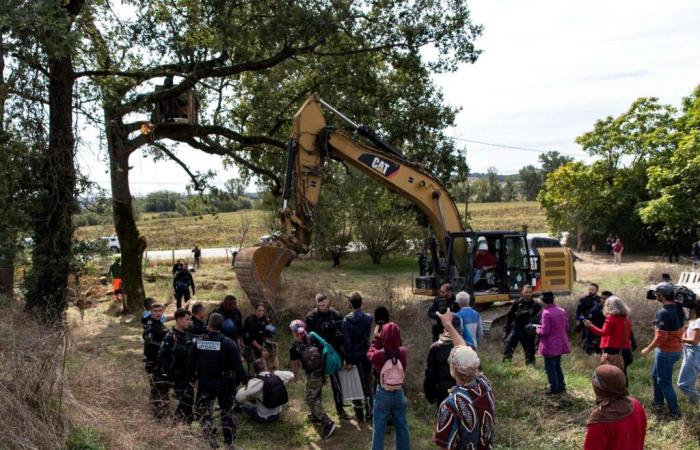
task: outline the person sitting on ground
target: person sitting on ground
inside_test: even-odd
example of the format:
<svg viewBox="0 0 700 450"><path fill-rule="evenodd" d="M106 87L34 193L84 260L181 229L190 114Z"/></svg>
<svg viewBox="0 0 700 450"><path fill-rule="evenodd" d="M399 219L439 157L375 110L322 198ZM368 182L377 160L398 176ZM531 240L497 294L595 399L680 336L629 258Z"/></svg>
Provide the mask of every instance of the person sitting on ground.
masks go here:
<svg viewBox="0 0 700 450"><path fill-rule="evenodd" d="M683 359L678 377L677 385L686 396L691 403L696 404L700 401L700 396L696 387L698 376L700 373L700 302L696 302L695 312L696 316L695 320L690 322L682 339L683 343Z"/></svg>
<svg viewBox="0 0 700 450"><path fill-rule="evenodd" d="M224 323L222 327L222 333L231 339L240 347L240 343L239 341L243 331L242 315L237 304L237 298L233 295L226 295L220 305L209 314L218 313L224 317Z"/></svg>
<svg viewBox="0 0 700 450"><path fill-rule="evenodd" d="M469 449L482 450L491 449L495 422L494 408L495 400L489 383L480 370L480 361L476 352L471 348L467 346L460 331L453 326L453 315L450 311L440 316L445 328L452 338L454 346L449 358L452 377L456 380L456 387L452 389L449 396L443 401L438 410L436 431L433 435L433 441L439 448L453 450Z"/></svg>
<svg viewBox="0 0 700 450"><path fill-rule="evenodd" d="M192 325L190 329L190 334L194 337L200 337L206 333L206 309L204 305L200 303L197 303L192 306Z"/></svg>
<svg viewBox="0 0 700 450"><path fill-rule="evenodd" d="M596 399L596 405L588 419L587 428L584 444L584 450L642 450L644 446L647 424L646 412L639 401L628 396L626 385L626 378L622 370L613 365L605 364L596 368L592 378L592 384Z"/></svg>
<svg viewBox="0 0 700 450"><path fill-rule="evenodd" d="M173 282L173 287L178 309L182 307L181 302L184 297L185 302L189 302L190 298L195 295L195 285L191 274L186 266L183 266L179 272L174 275ZM191 296L190 293L190 288L191 290Z"/></svg>
<svg viewBox="0 0 700 450"><path fill-rule="evenodd" d="M436 296L428 310L428 317L431 319L436 321L432 328L432 342L436 342L444 330L442 324L437 315L438 312L443 313L448 309L456 313L460 308L457 303L450 283L444 283L440 288L438 295Z"/></svg>
<svg viewBox="0 0 700 450"><path fill-rule="evenodd" d="M540 339L539 348L539 353L544 357L545 363L545 369L550 386L548 394L553 395L563 394L566 390L564 376L561 366L561 355L569 353L568 332L568 320L566 311L554 303L555 299L552 292L547 291L542 293L541 299L545 306L542 311L541 316L540 325L536 325L536 332Z"/></svg>
<svg viewBox="0 0 700 450"><path fill-rule="evenodd" d="M293 320L289 326L293 339L289 354L290 362L295 378L298 378L298 371L299 367L303 368L306 375L305 399L310 411L309 420L313 423L318 423L322 425L321 438L326 439L332 436L337 427L324 410L322 399L322 390L324 382L324 368L323 345L306 332L305 323L300 320Z"/></svg>
<svg viewBox="0 0 700 450"><path fill-rule="evenodd" d="M372 366L366 356L369 348L372 329L373 316L362 311L363 299L359 292L353 292L348 298L348 308L353 311L346 315L343 321L342 328L343 338L346 360L344 369L351 370L353 366L357 368L365 400L352 400L356 419L360 422L372 419L373 392L371 390L371 382Z"/></svg>
<svg viewBox="0 0 700 450"><path fill-rule="evenodd" d="M485 273L496 269L497 261L496 263L496 258L489 250L488 243L485 241L480 241L478 245L477 252L475 256L474 265L473 284L476 285L481 280Z"/></svg>
<svg viewBox="0 0 700 450"><path fill-rule="evenodd" d="M607 298L603 310L606 319L602 328L596 327L591 321L587 320L583 321L584 326L594 334L601 337L600 347L602 352L601 363L606 363L615 365L621 369L627 378L627 371L628 361L625 359L624 350L631 348L631 322L629 318L630 308L618 297L612 296Z"/></svg>
<svg viewBox="0 0 700 450"><path fill-rule="evenodd" d="M483 338L483 323L479 313L471 307L471 297L467 292L461 291L456 296L456 300L461 309L456 313L462 321L463 327L463 336L468 345L477 350L478 344Z"/></svg>
<svg viewBox="0 0 700 450"><path fill-rule="evenodd" d="M408 403L404 393L403 384L407 366L407 353L406 348L402 346L399 326L393 322L389 322L382 327L381 332L375 327L374 339L366 356L380 376L375 397L373 423L372 450L384 450L384 436L388 418L392 417L396 435L396 442L395 449L400 450L407 450L411 449L407 413Z"/></svg>
<svg viewBox="0 0 700 450"><path fill-rule="evenodd" d="M449 361L449 357L454 347L450 332L444 331L436 342L432 343L428 352L425 371L425 376L423 388L426 399L432 404L439 406L448 395L450 390L455 386L455 380L452 375ZM453 326L457 329L465 329L459 316L454 315Z"/></svg>
<svg viewBox="0 0 700 450"><path fill-rule="evenodd" d="M246 318L243 328L242 338L244 345L244 357L248 364L249 368L248 373L253 373L253 362L257 359L262 358L268 338L271 338L275 330L270 320L266 315L266 309L264 303L258 303L255 307L255 312Z"/></svg>
<svg viewBox="0 0 700 450"><path fill-rule="evenodd" d="M522 297L513 304L508 314L505 332L505 347L503 361L510 361L519 342L522 346L525 354L526 364L535 365L535 341L536 341L534 329L528 325L538 324L541 307L533 298L531 285L525 284L522 288Z"/></svg>
<svg viewBox="0 0 700 450"><path fill-rule="evenodd" d="M288 402L288 395L285 386L294 379L294 374L289 371L278 371L270 372L264 359L256 359L253 364L256 376L250 379L245 387L240 388L236 396L236 400L243 412L253 420L259 423L271 423L279 420L283 405Z"/></svg>

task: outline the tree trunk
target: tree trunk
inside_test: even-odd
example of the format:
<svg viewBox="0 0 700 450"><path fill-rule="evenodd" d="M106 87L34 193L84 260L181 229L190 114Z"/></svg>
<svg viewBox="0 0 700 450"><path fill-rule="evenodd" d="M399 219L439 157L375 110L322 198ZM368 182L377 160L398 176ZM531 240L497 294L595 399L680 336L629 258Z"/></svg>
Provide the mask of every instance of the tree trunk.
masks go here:
<svg viewBox="0 0 700 450"><path fill-rule="evenodd" d="M126 298L127 312L135 313L142 310L145 297L142 275L142 257L147 245L145 238L141 237L134 218L129 182L129 167L128 162L130 153L124 144L127 139L127 133L119 127L120 119L113 119L106 110L105 115L107 126L107 138L110 161L110 170L113 206L113 215L115 227L121 248L122 284L122 291Z"/></svg>
<svg viewBox="0 0 700 450"><path fill-rule="evenodd" d="M49 132L48 147L41 164L40 172L41 186L36 211L33 215L34 227L34 244L31 269L27 277L26 308L40 318L50 322L58 322L63 319L68 300L67 291L67 278L70 270L74 229L72 219L77 210L76 193L76 177L72 111L72 100L74 83L72 59L69 54L48 57L49 81Z"/></svg>

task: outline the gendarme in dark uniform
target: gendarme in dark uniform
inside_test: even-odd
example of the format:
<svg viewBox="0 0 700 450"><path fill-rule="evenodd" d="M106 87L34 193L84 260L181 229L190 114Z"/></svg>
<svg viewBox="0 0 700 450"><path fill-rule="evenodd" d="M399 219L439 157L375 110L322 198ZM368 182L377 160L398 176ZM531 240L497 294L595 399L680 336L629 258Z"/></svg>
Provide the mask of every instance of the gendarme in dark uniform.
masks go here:
<svg viewBox="0 0 700 450"><path fill-rule="evenodd" d="M158 354L163 340L168 332L160 319L160 314L162 314L162 309L158 308L160 311L156 313L157 317L151 316L146 320L143 334L144 346L144 354L145 370L149 377L150 390L150 394L149 398L152 412L154 417L159 419L167 416L168 396L170 385L167 375L163 372L158 363Z"/></svg>
<svg viewBox="0 0 700 450"><path fill-rule="evenodd" d="M193 421L194 390L192 384L193 379L189 364L193 343L192 337L188 331L181 331L176 328L172 328L167 334L163 340L158 356L158 362L160 367L167 376L172 385L178 401L178 406L175 412L176 417L188 423Z"/></svg>

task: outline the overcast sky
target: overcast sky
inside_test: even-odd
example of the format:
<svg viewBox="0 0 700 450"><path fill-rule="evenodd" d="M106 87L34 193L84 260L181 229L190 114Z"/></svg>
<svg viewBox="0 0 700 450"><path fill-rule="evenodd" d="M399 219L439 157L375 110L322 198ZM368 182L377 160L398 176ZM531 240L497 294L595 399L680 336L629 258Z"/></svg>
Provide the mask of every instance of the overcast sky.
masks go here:
<svg viewBox="0 0 700 450"><path fill-rule="evenodd" d="M471 0L473 21L485 25L484 34L476 43L484 53L474 65L465 65L455 73L435 76L435 81L444 90L446 102L462 109L457 119L457 126L449 132L452 137L534 150L516 150L458 140L459 146L466 146L471 172L483 172L491 165L504 174L516 173L523 165L536 164L539 151L556 150L585 160L585 155L574 141L575 137L591 129L595 119L624 112L637 97L656 96L664 102L676 105L700 82L700 1L693 0L660 2L647 0L625 1L590 0L577 2L553 0ZM188 180L179 166L171 162L153 163L137 152L130 159L132 192L141 193L163 189L183 191ZM225 180L235 175L235 171L223 171L220 158L183 147L177 154L195 170L216 170L218 174L215 184L222 185ZM109 175L105 173L104 150L93 149L78 155L81 169L105 188L109 188Z"/></svg>

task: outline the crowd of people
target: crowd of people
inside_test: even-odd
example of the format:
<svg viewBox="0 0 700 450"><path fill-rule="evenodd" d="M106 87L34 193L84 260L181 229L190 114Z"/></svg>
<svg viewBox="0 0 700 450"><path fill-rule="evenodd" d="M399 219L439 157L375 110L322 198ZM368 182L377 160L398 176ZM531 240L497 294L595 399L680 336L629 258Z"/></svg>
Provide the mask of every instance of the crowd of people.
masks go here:
<svg viewBox="0 0 700 450"><path fill-rule="evenodd" d="M183 294L184 304L172 297L164 306L149 297L142 320L145 363L150 385L150 404L155 419L173 418L188 423L198 420L206 439L216 446L213 403L217 402L225 445L234 445L237 412L261 424L276 422L289 398L286 385L304 374L308 421L317 425L320 438L329 439L337 429L337 422L323 409L323 390L329 386L338 419L372 423L372 450L384 449L385 434L393 429L396 449L411 449L411 435L407 419L408 399L404 388L407 376L417 364L403 345L400 325L391 320L388 309L379 305L371 315L363 310L363 297L357 291L346 297L349 313L344 316L330 305L330 299L322 293L315 296L313 309L304 317L290 322L289 370L279 369L275 329L261 302L244 321L235 296L227 295L212 312ZM496 413L492 386L484 372L477 352L483 337L483 323L467 292L453 293L451 285L445 283L428 309L428 318L435 321L425 367L423 387L425 398L436 407L434 445L446 449L492 449ZM627 372L636 345L629 316L631 311L622 299L592 283L576 307L576 328L582 349L589 354L600 354L600 364L590 379L597 402L588 419L584 449L640 449L644 446L647 413L639 401L629 396ZM683 360L677 385L692 403L700 400L695 384L700 370L700 318L687 325L683 308L673 300L673 285L660 284L655 292L662 305L656 316L654 337L640 355L654 354L653 371L654 409L672 419L682 416L671 378L676 361ZM561 358L570 352L568 315L551 292L544 292L535 300L531 286L526 284L508 312L504 339L503 364L510 364L519 345L523 348L526 364L535 366L537 354L541 355L549 386L545 395L562 396L567 389ZM177 300L178 304L174 315L166 316L164 308ZM169 397L171 390L177 399L177 408L170 412ZM173 268L175 297L178 289L175 279L186 268ZM175 321L170 331L164 326L167 321ZM352 415L346 411L346 403L352 404ZM194 293L194 282L187 286Z"/></svg>

